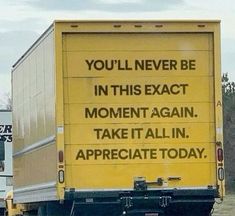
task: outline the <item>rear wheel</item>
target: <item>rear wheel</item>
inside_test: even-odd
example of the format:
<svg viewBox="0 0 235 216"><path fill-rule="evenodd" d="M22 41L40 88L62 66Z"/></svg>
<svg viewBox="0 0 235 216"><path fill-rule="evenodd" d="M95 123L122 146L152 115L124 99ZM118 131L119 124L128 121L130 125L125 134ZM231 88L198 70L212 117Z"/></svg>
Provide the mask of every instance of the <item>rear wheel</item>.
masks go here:
<svg viewBox="0 0 235 216"><path fill-rule="evenodd" d="M28 211L23 213L23 216L37 216L37 211L35 210L31 210L33 211Z"/></svg>
<svg viewBox="0 0 235 216"><path fill-rule="evenodd" d="M46 210L46 206L41 206L38 208L38 212L37 216L46 216L47 214Z"/></svg>
<svg viewBox="0 0 235 216"><path fill-rule="evenodd" d="M50 203L45 203L40 206L39 207L36 215L39 216L70 216L71 208L71 204L69 203L60 204L59 202L48 202Z"/></svg>

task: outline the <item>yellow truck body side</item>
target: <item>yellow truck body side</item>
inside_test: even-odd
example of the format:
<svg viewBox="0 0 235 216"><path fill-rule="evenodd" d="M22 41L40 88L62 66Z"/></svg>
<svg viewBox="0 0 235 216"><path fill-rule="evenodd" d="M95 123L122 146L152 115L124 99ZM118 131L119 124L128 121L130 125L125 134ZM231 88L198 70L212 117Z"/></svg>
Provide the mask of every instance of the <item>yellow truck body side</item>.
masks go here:
<svg viewBox="0 0 235 216"><path fill-rule="evenodd" d="M46 190L50 191L49 199L57 199L58 197L55 189L57 180L57 150L55 138L55 78L54 36L52 29L39 40L37 44L28 51L27 55L22 57L19 64L15 65L12 75L13 99L13 138L14 142L13 163L14 189L14 194L15 202L29 202L32 200L40 200L45 199Z"/></svg>

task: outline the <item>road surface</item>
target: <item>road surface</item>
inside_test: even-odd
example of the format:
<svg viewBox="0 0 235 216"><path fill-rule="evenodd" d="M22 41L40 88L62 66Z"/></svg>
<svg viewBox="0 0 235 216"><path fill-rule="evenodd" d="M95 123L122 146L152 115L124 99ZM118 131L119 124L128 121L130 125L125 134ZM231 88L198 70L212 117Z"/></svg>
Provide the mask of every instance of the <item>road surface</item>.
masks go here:
<svg viewBox="0 0 235 216"><path fill-rule="evenodd" d="M235 216L235 193L233 194L227 194L224 199L224 201L220 204L215 203L214 206L214 211L212 215L215 216ZM219 200L217 200L217 202L222 202Z"/></svg>

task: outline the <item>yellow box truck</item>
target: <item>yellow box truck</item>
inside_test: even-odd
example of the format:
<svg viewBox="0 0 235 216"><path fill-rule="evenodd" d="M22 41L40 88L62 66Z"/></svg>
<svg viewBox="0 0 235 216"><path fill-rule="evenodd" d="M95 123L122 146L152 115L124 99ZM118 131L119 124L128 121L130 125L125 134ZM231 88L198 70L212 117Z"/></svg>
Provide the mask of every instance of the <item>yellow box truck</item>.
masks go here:
<svg viewBox="0 0 235 216"><path fill-rule="evenodd" d="M220 21L214 21L97 21L78 21L55 21L46 31L15 64L12 71L13 105L13 139L14 151L13 156L14 178L13 203L22 207L20 212L30 215L105 215L183 216L205 216L210 214L215 198L222 198L224 194L224 173L220 60Z"/></svg>

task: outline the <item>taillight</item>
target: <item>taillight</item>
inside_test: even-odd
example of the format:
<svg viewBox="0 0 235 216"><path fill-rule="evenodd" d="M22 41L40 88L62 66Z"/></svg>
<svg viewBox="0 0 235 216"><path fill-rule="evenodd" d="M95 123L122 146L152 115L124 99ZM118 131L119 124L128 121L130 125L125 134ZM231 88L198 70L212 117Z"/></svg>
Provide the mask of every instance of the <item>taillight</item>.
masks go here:
<svg viewBox="0 0 235 216"><path fill-rule="evenodd" d="M224 169L223 168L219 168L218 171L218 179L221 181L225 180L224 179Z"/></svg>
<svg viewBox="0 0 235 216"><path fill-rule="evenodd" d="M64 181L64 171L62 170L61 169L58 173L59 183L63 183Z"/></svg>
<svg viewBox="0 0 235 216"><path fill-rule="evenodd" d="M64 159L64 156L63 151L59 151L58 156L59 162L62 163L63 163Z"/></svg>
<svg viewBox="0 0 235 216"><path fill-rule="evenodd" d="M222 162L224 158L223 157L223 149L222 148L218 148L217 151L217 158L219 162Z"/></svg>

